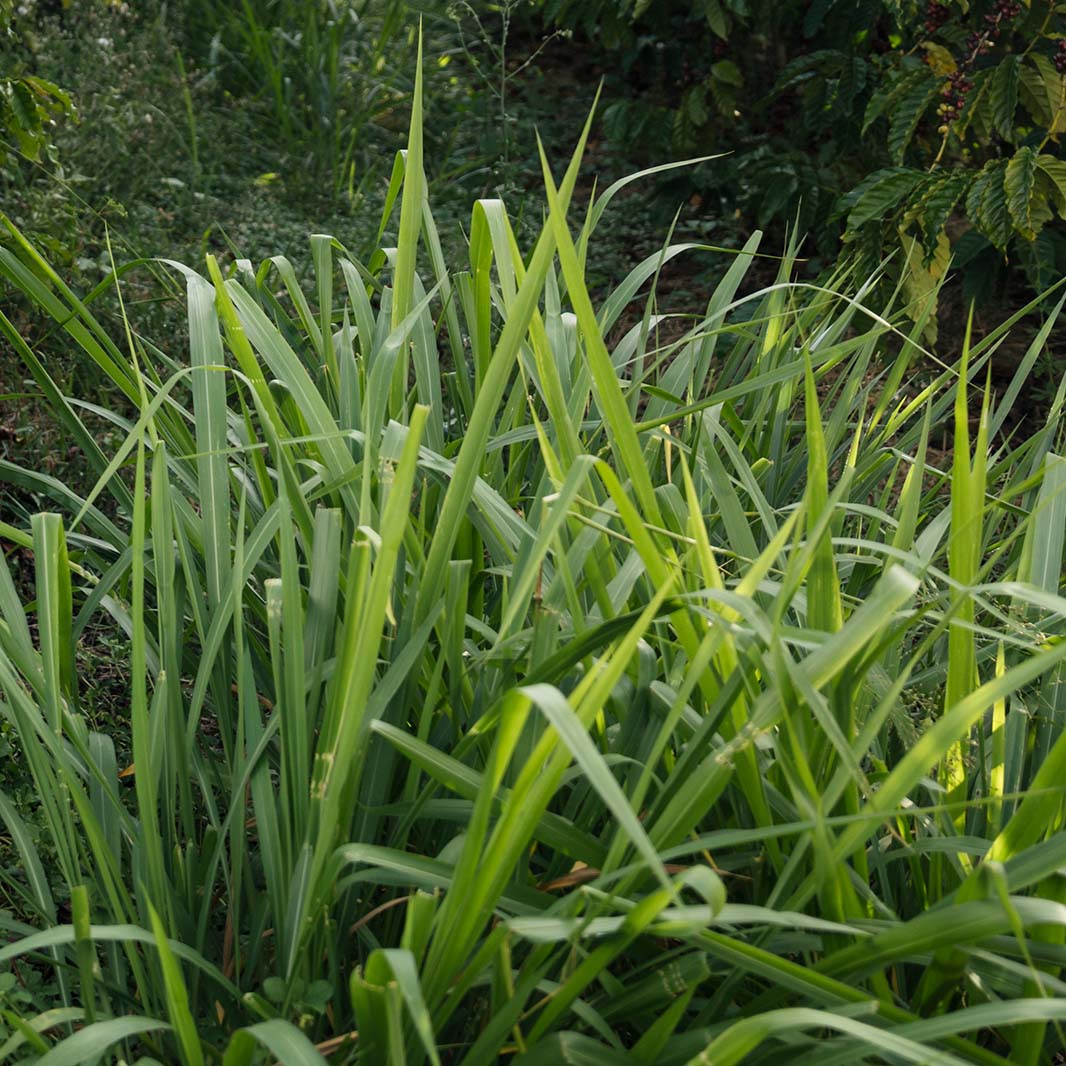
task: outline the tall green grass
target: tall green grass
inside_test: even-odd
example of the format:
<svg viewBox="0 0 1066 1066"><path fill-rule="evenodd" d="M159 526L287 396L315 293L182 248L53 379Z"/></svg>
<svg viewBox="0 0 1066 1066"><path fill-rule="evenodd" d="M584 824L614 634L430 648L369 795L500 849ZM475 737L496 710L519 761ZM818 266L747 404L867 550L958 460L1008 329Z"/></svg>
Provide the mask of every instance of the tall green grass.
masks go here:
<svg viewBox="0 0 1066 1066"><path fill-rule="evenodd" d="M304 162L306 178L334 197L363 185L370 170L376 175L378 161L366 149L410 88L409 81L401 93L391 79L396 70L385 62L409 28L406 4L398 0L191 0L183 5L179 19L187 47L201 69L244 99L258 99L273 122L274 143Z"/></svg>
<svg viewBox="0 0 1066 1066"><path fill-rule="evenodd" d="M35 598L24 603L6 564L0 567L0 706L35 782L40 809L21 812L0 796L0 815L24 866L0 958L43 973L54 993L44 1013L8 1013L0 1061L78 1062L492 1064L1049 1063L1064 1045L1064 712L1061 570L1066 514L1059 395L1045 427L1028 439L1004 436L1008 412L1055 322L1052 315L998 403L981 388L1008 323L941 368L894 311L864 306L869 282L842 275L821 288L791 282L796 246L780 257L776 282L752 289L759 236L746 243L696 319L660 313L654 283L667 259L708 250L668 245L597 302L583 280L614 185L588 206L574 201L584 135L561 175L544 160L545 222L534 248L519 248L501 201L473 206L467 263L446 264L425 189L418 87L409 140L387 200L398 242L360 263L332 235L313 235L307 279L286 259L175 269L188 287L188 351L111 330L9 223L0 272L128 398L131 418L64 395L6 317L0 327L98 474L88 492L3 460L0 476L55 502L26 529L0 525L0 537L33 551ZM129 769L81 703L74 650L87 625L104 617L130 637ZM122 426L126 443L104 455L85 421L92 413ZM930 446L953 432L953 459Z"/></svg>

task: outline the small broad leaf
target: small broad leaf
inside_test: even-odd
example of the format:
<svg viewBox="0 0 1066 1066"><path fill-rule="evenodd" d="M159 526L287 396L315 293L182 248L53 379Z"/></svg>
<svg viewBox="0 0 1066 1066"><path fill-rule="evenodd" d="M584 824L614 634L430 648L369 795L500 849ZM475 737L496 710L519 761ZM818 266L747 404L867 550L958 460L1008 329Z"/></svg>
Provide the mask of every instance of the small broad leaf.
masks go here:
<svg viewBox="0 0 1066 1066"><path fill-rule="evenodd" d="M1045 80L1039 69L1024 63L1019 69L1019 100L1036 124L1044 128L1049 127L1052 121L1054 109L1049 97Z"/></svg>
<svg viewBox="0 0 1066 1066"><path fill-rule="evenodd" d="M1038 126L1044 128L1052 135L1066 131L1066 96L1064 90L1066 75L1060 74L1047 56L1034 52L1027 56L1027 63L1020 67L1019 80L1020 99Z"/></svg>
<svg viewBox="0 0 1066 1066"><path fill-rule="evenodd" d="M1033 240L1051 214L1046 201L1037 188L1037 153L1029 147L1022 147L1007 164L1004 179L1004 186L1010 217L1015 229L1026 239Z"/></svg>
<svg viewBox="0 0 1066 1066"><path fill-rule="evenodd" d="M929 72L923 67L909 72L879 91L875 91L867 105L863 121L862 132L864 136L869 128L881 115L892 113L898 101L906 95L913 87L927 79Z"/></svg>
<svg viewBox="0 0 1066 1066"><path fill-rule="evenodd" d="M899 167L903 164L905 153L913 138L919 123L930 105L939 92L939 82L930 71L925 70L925 76L908 88L896 102L891 112L888 140L888 146L894 163Z"/></svg>
<svg viewBox="0 0 1066 1066"><path fill-rule="evenodd" d="M325 1011L334 993L333 985L327 980L320 980L311 981L301 998L302 1002L308 1006L320 1012Z"/></svg>
<svg viewBox="0 0 1066 1066"><path fill-rule="evenodd" d="M1009 55L996 68L989 85L989 100L994 124L997 132L1007 141L1014 141L1014 117L1018 102L1020 57L1016 55Z"/></svg>
<svg viewBox="0 0 1066 1066"><path fill-rule="evenodd" d="M1042 154L1037 157L1038 179L1043 179L1042 183L1046 194L1051 203L1055 205L1061 217L1066 218L1066 162L1048 154Z"/></svg>
<svg viewBox="0 0 1066 1066"><path fill-rule="evenodd" d="M914 221L921 225L927 257L934 254L941 234L957 203L972 181L972 174L964 170L944 174L923 185L919 196L913 199L906 212L904 226Z"/></svg>
<svg viewBox="0 0 1066 1066"><path fill-rule="evenodd" d="M926 53L927 64L934 73L941 77L945 77L957 70L957 63L951 52L943 46L930 41L923 41L921 46Z"/></svg>
<svg viewBox="0 0 1066 1066"><path fill-rule="evenodd" d="M848 196L856 198L848 216L847 229L852 232L871 220L884 220L915 188L924 176L920 171L907 168L890 168L877 171L870 175Z"/></svg>
<svg viewBox="0 0 1066 1066"><path fill-rule="evenodd" d="M709 116L709 110L707 106L706 91L702 85L698 85L691 88L683 97L678 114L678 118L682 125L692 128L699 128L705 125Z"/></svg>
<svg viewBox="0 0 1066 1066"><path fill-rule="evenodd" d="M801 56L787 64L781 72L774 88L774 93L781 94L810 81L823 80L839 72L847 60L847 56L838 50L830 49L822 49Z"/></svg>
<svg viewBox="0 0 1066 1066"><path fill-rule="evenodd" d="M1011 216L1009 212L1004 184L1005 160L996 160L986 165L971 185L966 201L966 212L971 221L992 243L997 249L1004 250L1012 234Z"/></svg>
<svg viewBox="0 0 1066 1066"><path fill-rule="evenodd" d="M710 27L716 36L723 40L727 39L729 30L729 22L728 17L719 0L706 0L704 6L707 20ZM647 7L651 0L642 0L643 7Z"/></svg>
<svg viewBox="0 0 1066 1066"><path fill-rule="evenodd" d="M739 87L743 85L743 78L737 65L730 60L721 60L713 65L711 69L711 74L715 80L734 86Z"/></svg>
<svg viewBox="0 0 1066 1066"><path fill-rule="evenodd" d="M263 981L262 990L267 999L276 1004L284 1001L287 990L286 982L281 978L277 976L272 976L267 978Z"/></svg>
<svg viewBox="0 0 1066 1066"><path fill-rule="evenodd" d="M834 0L814 0L807 7L803 23L803 36L809 39L814 36L822 27L825 19L834 6Z"/></svg>

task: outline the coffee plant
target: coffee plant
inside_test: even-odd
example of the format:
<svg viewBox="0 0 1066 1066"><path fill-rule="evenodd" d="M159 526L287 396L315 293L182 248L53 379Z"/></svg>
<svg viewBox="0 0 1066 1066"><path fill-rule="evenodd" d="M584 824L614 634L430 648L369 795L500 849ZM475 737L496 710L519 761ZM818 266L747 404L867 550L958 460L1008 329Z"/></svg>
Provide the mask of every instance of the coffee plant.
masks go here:
<svg viewBox="0 0 1066 1066"><path fill-rule="evenodd" d="M795 222L826 250L842 235L866 268L899 246L913 269L912 297L934 291L953 253L956 265L973 264L966 296L990 297L1019 272L1037 290L1066 270L1066 238L1059 223L1066 215L1066 166L1059 141L1066 128L1066 5L1048 0L953 0L920 4L911 0L815 0L805 3L764 0L581 0L543 0L542 11L550 23L567 25L613 51L621 77L610 88L604 117L607 134L618 144L646 144L648 152L698 153L733 149L730 161L717 160L696 174L707 207L738 205L754 225Z"/></svg>
<svg viewBox="0 0 1066 1066"><path fill-rule="evenodd" d="M998 1L982 12L930 2L915 47L883 57L883 73L864 110L863 133L887 147L888 164L872 172L840 201L840 213L846 217L846 237L868 255L876 255L894 235L909 249L920 245L925 265L937 277L946 270L951 236L955 237L956 262L972 266L970 291L997 277L1005 260L1019 264L1034 289L1045 289L1062 271L1066 246L1061 229L1048 224L1066 217L1066 165L1057 139L1066 128L1066 39L1062 38L1063 5Z"/></svg>

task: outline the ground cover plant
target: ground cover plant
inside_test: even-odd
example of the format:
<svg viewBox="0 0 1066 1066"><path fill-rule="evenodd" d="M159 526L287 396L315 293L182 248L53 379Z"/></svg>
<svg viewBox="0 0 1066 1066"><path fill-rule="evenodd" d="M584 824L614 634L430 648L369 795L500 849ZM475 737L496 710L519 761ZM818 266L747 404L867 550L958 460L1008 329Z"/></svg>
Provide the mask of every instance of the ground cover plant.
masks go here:
<svg viewBox="0 0 1066 1066"><path fill-rule="evenodd" d="M415 24L402 5L249 3L117 4L79 0L64 5L29 2L16 6L0 44L0 67L33 73L35 84L61 83L72 112L50 123L42 100L27 161L10 151L0 172L8 213L59 259L95 283L107 269L104 222L125 258L150 253L198 257L203 242L232 240L258 255L283 247L315 217L339 227L348 217L369 228L377 219L380 203L360 215L364 197L405 138L411 81L409 35Z"/></svg>
<svg viewBox="0 0 1066 1066"><path fill-rule="evenodd" d="M389 113L395 100L395 86L390 83L386 59L391 40L406 29L407 5L399 0L368 4L367 0L318 0L296 3L281 0L235 5L209 0L195 0L184 5L179 19L188 52L199 59L226 90L241 98L264 97L281 142L300 155L312 179L334 184L329 191L336 196L343 187L364 183L370 156L381 137L380 125L376 137L367 136L367 127Z"/></svg>
<svg viewBox="0 0 1066 1066"><path fill-rule="evenodd" d="M76 289L89 291L109 273L112 262L165 257L200 263L207 248L237 248L252 258L303 251L310 230L366 235L352 250L369 256L393 155L405 142L413 68L410 58L418 19L408 11L397 27L395 13L378 4L281 5L262 0L247 5L76 0L68 4L26 0L0 8L0 112L0 197L5 212ZM0 448L73 481L84 472L46 408L36 401L10 348L0 348ZM21 332L36 345L61 387L95 403L114 407L119 397L76 349L65 345L12 297L4 307ZM128 279L123 298L151 334L179 336L185 328L183 286L163 269L135 271ZM109 291L95 303L97 317L111 326L122 319ZM60 99L36 93L37 108L28 114L22 97L50 85L62 86ZM262 48L257 60L243 56L243 41L258 26ZM310 59L318 50L333 79L324 86ZM328 109L333 124L319 122L308 132L309 113ZM288 88L280 103L268 86L280 79ZM287 121L277 114L282 103L291 108ZM105 436L110 427L98 423L93 430ZM440 106L449 98L437 84Z"/></svg>
<svg viewBox="0 0 1066 1066"><path fill-rule="evenodd" d="M1057 318L1049 315L1003 397L983 386L1009 320L944 366L922 347L923 315L867 303L876 280L842 272L823 287L794 282L796 244L775 259L778 280L751 290L745 277L767 252L755 235L733 259L701 315L679 319L657 306L655 281L667 260L716 250L668 244L595 303L583 279L618 184L583 205L574 197L588 126L563 171L544 158L544 225L532 247L519 247L501 200L474 204L465 262L445 260L426 188L418 86L406 152L397 157L375 253L361 261L329 234L313 234L304 282L289 258L169 267L187 288L187 351L140 332L134 314L111 331L11 223L0 255L0 273L112 383L124 406L108 411L62 391L5 315L0 329L96 473L88 490L4 459L0 477L52 503L24 528L5 520L0 537L34 559L30 576L0 564L0 710L34 781L37 810L0 798L0 816L23 862L3 922L4 1061L78 1062L653 1063L1049 1063L1063 1050L1066 831L1061 571L1066 522L1059 391L1045 426L1027 439L1009 434L1009 413ZM87 626L103 622L129 637L129 764L87 716L74 655ZM106 454L85 422L110 418L122 441Z"/></svg>

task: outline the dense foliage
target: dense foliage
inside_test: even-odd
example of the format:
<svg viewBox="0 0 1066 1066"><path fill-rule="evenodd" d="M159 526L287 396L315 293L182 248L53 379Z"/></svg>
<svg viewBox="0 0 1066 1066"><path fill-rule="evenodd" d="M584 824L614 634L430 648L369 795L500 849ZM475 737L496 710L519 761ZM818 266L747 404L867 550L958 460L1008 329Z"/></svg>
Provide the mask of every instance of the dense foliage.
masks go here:
<svg viewBox="0 0 1066 1066"><path fill-rule="evenodd" d="M545 0L533 12L618 49L632 83L546 101L542 143L519 138L537 68L562 41L529 39L519 0L427 10L424 34L406 4L365 0L41 4L25 3L1 52L7 96L40 80L40 111L9 110L0 236L0 1063L556 1066L912 1063L1049 1066L1066 1055L1066 597L1066 380L1052 358L1064 302L1061 276L994 326L972 313L940 349L933 340L947 239L960 261L1060 253L1061 12L1049 6L833 2ZM716 204L737 230L720 248L670 232L661 247L637 231L652 188ZM779 245L741 227L745 211L790 217L814 170L803 208L825 251L816 281L794 231ZM604 186L589 179L599 129L655 154L647 170ZM669 152L706 155L725 132L745 152L707 164L669 162ZM1023 418L1038 365L1055 373L1040 419ZM49 112L54 74L78 105L78 119Z"/></svg>
<svg viewBox="0 0 1066 1066"><path fill-rule="evenodd" d="M56 1064L108 1055L190 1063L272 1061L682 1063L760 1061L784 1040L794 1061L1036 1063L1061 1046L1062 832L1062 575L1064 462L1055 452L1063 393L1039 435L990 452L1011 404L984 399L972 442L968 380L983 373L998 333L918 390L901 386L922 326L905 333L846 290L792 284L793 249L765 290L739 296L757 241L738 255L698 321L676 333L649 308L618 333L619 320L676 247L641 264L597 309L581 271L616 186L585 210L571 208L583 144L557 186L546 166L546 222L535 247L521 254L499 200L474 206L467 263L449 271L426 198L418 93L409 144L393 175L398 244L361 263L331 236L312 237L313 284L305 294L288 259L177 270L188 288L188 354L147 342L131 320L114 336L12 227L0 271L109 377L135 411L113 456L101 452L80 413L9 324L5 335L99 475L88 493L4 461L0 475L52 499L57 509L3 535L34 554L31 610L0 566L0 709L15 730L40 802L38 843L9 801L0 812L26 873L8 884L23 911L0 958L53 976L30 1002L13 1000L5 1056ZM130 635L130 766L84 711L73 653L88 621L101 613ZM955 430L951 469L939 468L930 441L944 424ZM1055 319L1026 356L1017 389Z"/></svg>
<svg viewBox="0 0 1066 1066"><path fill-rule="evenodd" d="M418 22L403 5L368 4L188 3L173 5L154 0L135 5L86 0L63 4L24 0L14 11L0 46L0 70L40 85L58 84L77 107L76 115L49 118L38 110L34 134L48 153L10 151L0 179L5 211L69 271L77 271L91 287L111 268L104 228L123 258L162 255L191 258L212 241L264 255L303 240L311 218L337 229L347 220L373 227L380 211L380 184L404 138L412 84L411 41Z"/></svg>
<svg viewBox="0 0 1066 1066"><path fill-rule="evenodd" d="M918 300L945 274L953 247L957 266L971 266L968 293L986 299L1003 288L1005 258L1040 292L1066 269L1066 165L1058 141L1066 126L1066 14L1054 0L961 0L920 5L910 0L823 0L805 5L755 0L707 0L694 4L672 0L542 0L545 18L578 29L620 61L620 76L609 80L605 128L618 142L642 138L652 154L736 151L730 165L718 161L704 170L704 191L715 209L742 207L760 226L794 219L833 255L839 233L862 253L863 270L869 272L887 249L901 245L913 271L921 264L931 279L911 286Z"/></svg>
<svg viewBox="0 0 1066 1066"><path fill-rule="evenodd" d="M336 2L332 0L278 0L268 3L234 5L223 0L193 0L183 5L180 24L186 54L197 57L221 88L238 98L264 96L281 140L305 157L311 180L332 182L334 194L363 181L382 131L373 125L395 105L393 70L385 71L386 52L393 38L406 26L406 5L400 0Z"/></svg>

